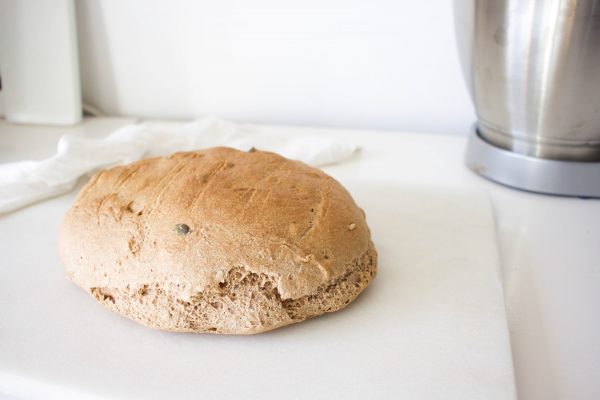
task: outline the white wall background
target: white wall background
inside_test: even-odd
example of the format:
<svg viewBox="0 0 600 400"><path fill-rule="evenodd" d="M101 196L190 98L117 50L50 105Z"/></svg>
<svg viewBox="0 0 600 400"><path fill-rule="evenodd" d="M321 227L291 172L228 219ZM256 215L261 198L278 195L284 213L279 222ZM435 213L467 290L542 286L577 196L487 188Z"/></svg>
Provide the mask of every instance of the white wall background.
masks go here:
<svg viewBox="0 0 600 400"><path fill-rule="evenodd" d="M266 123L312 125L453 133L465 133L475 117L460 72L454 37L452 2L448 0L417 1L413 0L224 0L220 1L150 0L77 0L76 4L83 93L84 100L110 114L145 117L188 118L211 114L238 120Z"/></svg>

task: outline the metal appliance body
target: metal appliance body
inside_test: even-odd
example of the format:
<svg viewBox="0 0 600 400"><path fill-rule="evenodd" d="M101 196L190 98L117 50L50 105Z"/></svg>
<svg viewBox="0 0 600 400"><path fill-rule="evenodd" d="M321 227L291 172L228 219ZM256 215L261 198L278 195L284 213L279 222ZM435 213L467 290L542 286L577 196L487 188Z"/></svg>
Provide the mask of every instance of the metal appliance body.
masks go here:
<svg viewBox="0 0 600 400"><path fill-rule="evenodd" d="M600 197L600 0L455 0L455 22L459 53L466 82L476 109L478 120L467 154L467 163L479 173L505 184L535 191L567 195ZM562 162L577 177L576 167L580 164L585 172L577 190L570 186L563 188L559 180L565 176L555 174ZM502 163L511 162L510 153L514 153L520 161L520 169L509 167L516 175L508 177ZM524 186L523 175L539 175L541 180L552 184ZM481 166L487 161L474 151L485 152L491 164ZM552 165L547 175L539 165ZM535 172L529 171L527 160L531 160ZM539 158L549 162L539 163Z"/></svg>

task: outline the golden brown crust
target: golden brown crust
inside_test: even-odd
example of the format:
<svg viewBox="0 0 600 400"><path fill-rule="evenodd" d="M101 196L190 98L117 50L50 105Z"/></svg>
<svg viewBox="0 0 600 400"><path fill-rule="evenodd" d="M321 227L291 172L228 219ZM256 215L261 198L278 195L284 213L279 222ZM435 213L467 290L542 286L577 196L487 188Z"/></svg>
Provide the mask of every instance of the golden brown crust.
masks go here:
<svg viewBox="0 0 600 400"><path fill-rule="evenodd" d="M268 152L242 152L227 148L214 148L195 152L178 153L166 158L154 158L100 172L83 188L74 205L65 217L61 232L61 256L68 276L102 301L107 292L123 294L146 287L165 294L154 298L190 304L199 293L211 293L230 278L231 271L244 271L251 276L265 276L276 291L280 303L311 296L357 269L356 260L374 252L363 212L339 183L319 170ZM172 318L183 322L174 327L161 326L159 315L149 315L145 324L165 329L205 331L211 326L181 328L190 314L189 310ZM224 333L248 333L276 328L262 323L259 328L242 331L242 325L223 323L216 331ZM238 307L228 318L244 318L244 307ZM118 311L134 318L134 312L123 306ZM271 320L280 324L295 322L282 317ZM165 311L177 314L183 311Z"/></svg>

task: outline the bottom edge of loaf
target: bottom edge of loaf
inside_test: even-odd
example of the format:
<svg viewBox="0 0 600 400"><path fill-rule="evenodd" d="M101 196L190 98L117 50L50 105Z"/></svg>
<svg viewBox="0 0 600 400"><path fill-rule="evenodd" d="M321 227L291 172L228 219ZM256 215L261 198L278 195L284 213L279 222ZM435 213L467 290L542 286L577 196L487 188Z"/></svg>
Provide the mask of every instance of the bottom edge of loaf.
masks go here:
<svg viewBox="0 0 600 400"><path fill-rule="evenodd" d="M347 272L335 279L321 286L312 294L295 299L282 299L278 292L275 281L268 275L255 273L239 267L232 268L228 273L226 279L216 287L207 288L185 300L178 298L156 284L143 285L135 288L119 288L97 287L87 288L94 298L111 310L149 327L168 331L187 332L198 332L224 334L251 334L264 332L287 325L299 322L329 312L333 312L343 308L356 298L368 285L375 276L377 269L377 254L372 243L367 250L347 266Z"/></svg>

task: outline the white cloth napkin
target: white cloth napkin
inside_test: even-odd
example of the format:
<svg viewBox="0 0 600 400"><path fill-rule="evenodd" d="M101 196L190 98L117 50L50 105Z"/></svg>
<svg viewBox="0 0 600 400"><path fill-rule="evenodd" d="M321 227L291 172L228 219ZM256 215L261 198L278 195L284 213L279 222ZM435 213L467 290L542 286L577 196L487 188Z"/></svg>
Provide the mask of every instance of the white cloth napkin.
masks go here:
<svg viewBox="0 0 600 400"><path fill-rule="evenodd" d="M170 154L176 151L186 151L215 146L226 146L246 151L253 147L258 149L276 152L288 158L299 160L313 166L320 166L340 162L356 152L357 146L321 136L289 136L266 134L258 126L244 125L209 117L170 129L162 129L139 125L130 125L119 129L107 136L100 139L64 134L59 141L56 154L49 158L39 161L24 161L4 164L0 165L0 213L5 213L44 199L68 192L73 188L79 177L103 167L131 162L146 157Z"/></svg>

